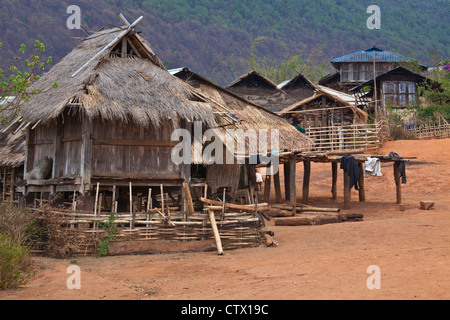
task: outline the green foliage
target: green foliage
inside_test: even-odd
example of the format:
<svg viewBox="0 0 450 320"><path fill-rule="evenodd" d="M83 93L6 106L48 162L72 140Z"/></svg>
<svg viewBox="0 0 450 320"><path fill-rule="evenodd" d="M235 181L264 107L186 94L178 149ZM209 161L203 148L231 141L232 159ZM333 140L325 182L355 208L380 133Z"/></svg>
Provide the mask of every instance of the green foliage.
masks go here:
<svg viewBox="0 0 450 320"><path fill-rule="evenodd" d="M104 229L105 233L104 240L100 243L98 251L96 255L97 259L98 257L107 256L109 253L109 244L112 239L113 241L115 237L117 232L117 224L115 223L116 217L114 213L111 213L109 216L108 221L100 225L101 228Z"/></svg>
<svg viewBox="0 0 450 320"><path fill-rule="evenodd" d="M94 2L78 1L82 11L83 26L90 30L95 31L104 26L109 27L106 23L121 24L118 15L121 11L130 21L142 15L146 18L138 27L161 59L174 67L186 66L220 84L224 85L244 73L244 69L231 70L230 65L240 66L241 59L247 60L252 40L264 36L267 50L257 55L261 57L271 56L276 63L299 54L304 60L314 48L322 48L324 61L376 45L403 53L416 52L417 56L425 59L432 47L443 56L450 56L450 47L446 35L450 34L450 25L448 21L448 4L444 1L378 0L376 4L381 8L382 19L381 30L368 30L365 24L369 16L366 12L369 2L362 1L322 0L318 1L298 0L273 1L257 0L232 0L228 1L210 0L129 0L125 1L111 0L99 0ZM30 47L37 37L45 43L57 62L79 42L71 38L86 36L81 30L68 30L65 25L67 2L58 0L23 1L1 0L0 5L0 40L4 45L0 59L0 66L13 59L21 41Z"/></svg>
<svg viewBox="0 0 450 320"><path fill-rule="evenodd" d="M0 290L19 287L28 283L33 276L32 265L29 256L29 248L26 247L15 241L8 235L0 233Z"/></svg>
<svg viewBox="0 0 450 320"><path fill-rule="evenodd" d="M46 64L52 63L52 57L47 58L46 62L43 62L43 54L45 51L45 47L40 41L35 41L31 55L29 58L23 60L21 56L16 56L13 61L6 69L0 69L0 102L0 106L1 124L7 123L21 115L23 106L29 101L32 96L41 92L40 89L29 90L31 84L39 79L39 72L43 71ZM21 55L25 54L27 49L25 44L21 44L19 51ZM53 87L57 88L57 82L55 82ZM13 96L12 100L6 99Z"/></svg>

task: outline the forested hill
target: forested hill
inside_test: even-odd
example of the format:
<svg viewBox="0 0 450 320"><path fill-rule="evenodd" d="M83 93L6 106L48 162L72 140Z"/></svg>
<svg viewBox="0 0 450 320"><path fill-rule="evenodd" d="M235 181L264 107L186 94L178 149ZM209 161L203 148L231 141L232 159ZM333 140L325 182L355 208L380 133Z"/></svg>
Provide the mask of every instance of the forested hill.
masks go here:
<svg viewBox="0 0 450 320"><path fill-rule="evenodd" d="M131 21L142 15L146 18L138 27L160 58L170 67L186 66L222 85L226 84L245 71L245 62L250 56L249 50L255 38L264 37L257 47L259 56L280 59L299 54L305 56L318 49L322 52L321 58L328 62L330 59L377 45L381 48L415 56L427 62L429 52L434 50L443 58L449 58L450 52L449 33L450 0L420 0L380 0L374 1L350 0L142 0L63 0L0 0L0 42L4 43L0 51L0 67L4 67L16 54L21 43L31 46L38 39L46 45L48 55L52 56L55 64L79 42L72 38L86 36L81 30L69 30L65 24L70 15L66 13L68 5L77 5L81 8L82 26L93 32L104 26L123 25L118 16L121 12ZM367 9L375 1L381 10L381 30L369 30L365 24L369 16Z"/></svg>

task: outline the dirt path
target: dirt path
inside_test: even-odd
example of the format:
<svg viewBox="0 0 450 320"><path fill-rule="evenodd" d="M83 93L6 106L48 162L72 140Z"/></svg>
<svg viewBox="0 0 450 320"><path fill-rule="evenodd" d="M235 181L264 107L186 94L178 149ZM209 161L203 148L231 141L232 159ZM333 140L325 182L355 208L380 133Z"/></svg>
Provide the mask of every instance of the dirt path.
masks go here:
<svg viewBox="0 0 450 320"><path fill-rule="evenodd" d="M299 299L450 299L450 293L450 189L450 139L426 141L398 141L387 143L380 153L387 154L392 150L403 156L419 157L407 165L407 184L403 186L403 194L406 210L401 212L395 202L395 189L392 165L382 167L383 177L366 179L366 203L353 202L351 212L364 213L364 221L320 226L276 227L269 223L268 228L275 232L275 238L280 244L275 249L265 247L227 251L223 257L210 253L177 254L96 258L78 258L77 263L81 271L81 290L68 290L66 284L69 261L44 258L34 258L39 270L32 282L24 288L0 292L0 299L123 299L144 299L159 300L198 299L202 300L219 299L227 300L244 299L294 300ZM312 205L342 207L342 191L336 204L330 201L331 166L322 164L313 164L310 195ZM381 290L369 290L366 285L368 277L367 268L372 265L378 265L381 271ZM432 200L436 202L436 209L429 211L419 210L419 200ZM302 168L299 164L298 185L301 186ZM352 199L358 199L357 192L353 191ZM339 184L342 177L339 171Z"/></svg>

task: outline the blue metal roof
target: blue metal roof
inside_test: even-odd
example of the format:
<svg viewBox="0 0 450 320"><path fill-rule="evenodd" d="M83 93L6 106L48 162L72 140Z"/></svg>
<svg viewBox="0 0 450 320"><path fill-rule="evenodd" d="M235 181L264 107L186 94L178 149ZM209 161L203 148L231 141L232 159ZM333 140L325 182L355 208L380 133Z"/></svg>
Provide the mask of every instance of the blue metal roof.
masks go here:
<svg viewBox="0 0 450 320"><path fill-rule="evenodd" d="M386 51L376 47L372 47L372 48L358 52L354 53L338 58L331 60L331 63L343 63L366 62L373 62L374 58L374 53L376 62L404 62L412 59L392 52Z"/></svg>

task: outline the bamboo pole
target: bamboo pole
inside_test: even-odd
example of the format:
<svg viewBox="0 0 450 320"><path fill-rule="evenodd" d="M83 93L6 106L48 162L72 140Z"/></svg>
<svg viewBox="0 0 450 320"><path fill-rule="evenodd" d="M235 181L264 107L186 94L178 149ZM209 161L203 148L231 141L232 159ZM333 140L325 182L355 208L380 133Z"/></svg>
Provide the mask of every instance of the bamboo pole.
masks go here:
<svg viewBox="0 0 450 320"><path fill-rule="evenodd" d="M215 215L213 210L209 209L208 212L210 221L214 236L218 254L221 255L223 255L223 251L222 244L216 221L215 219Z"/></svg>

